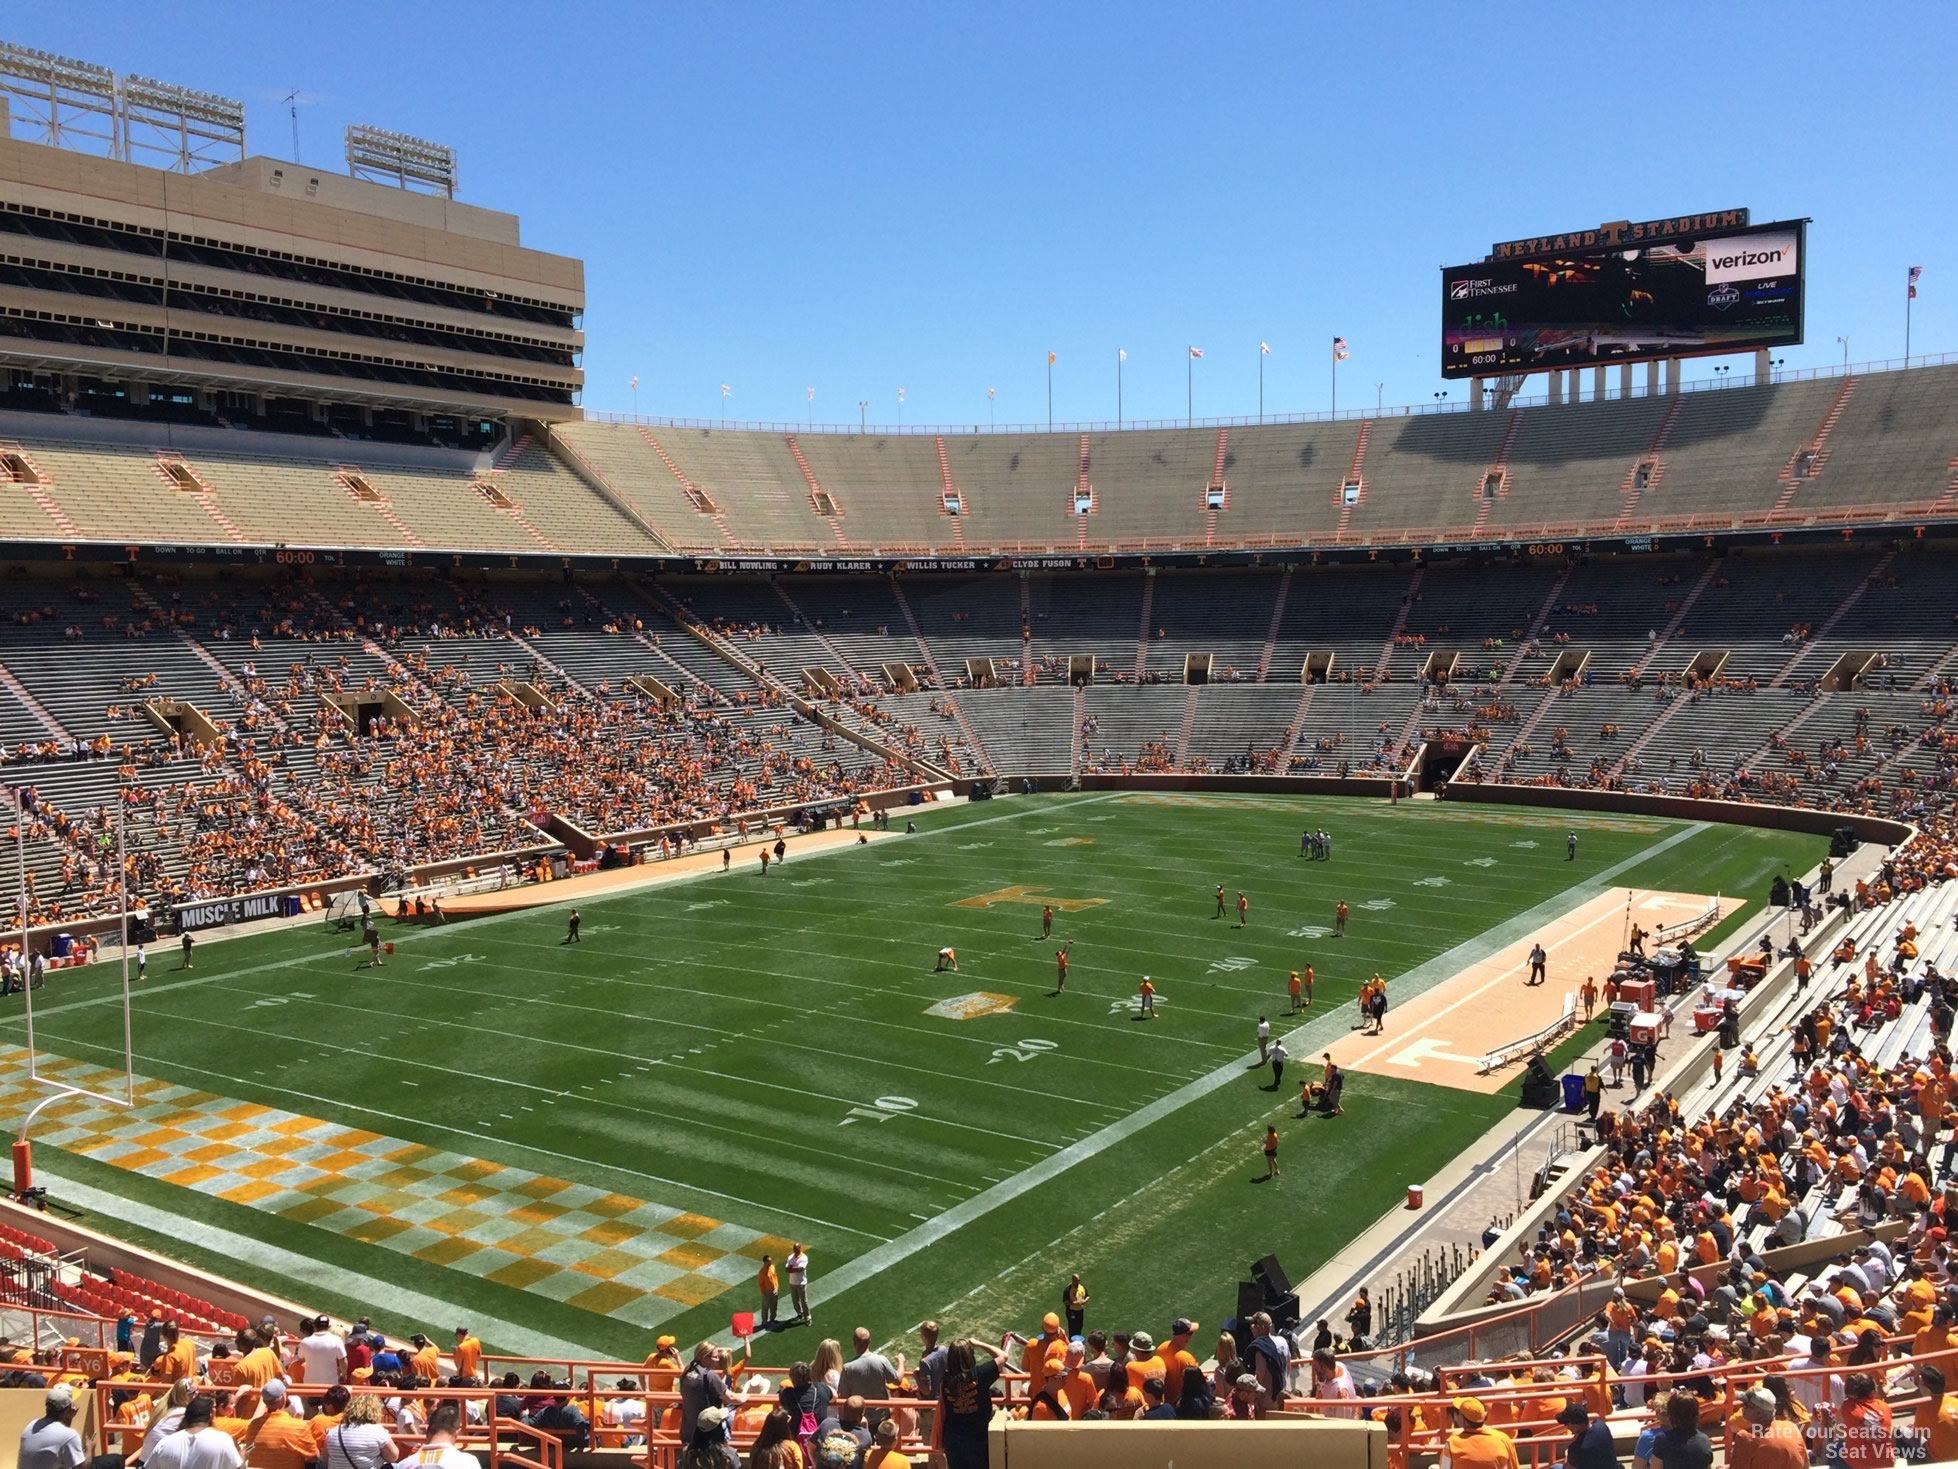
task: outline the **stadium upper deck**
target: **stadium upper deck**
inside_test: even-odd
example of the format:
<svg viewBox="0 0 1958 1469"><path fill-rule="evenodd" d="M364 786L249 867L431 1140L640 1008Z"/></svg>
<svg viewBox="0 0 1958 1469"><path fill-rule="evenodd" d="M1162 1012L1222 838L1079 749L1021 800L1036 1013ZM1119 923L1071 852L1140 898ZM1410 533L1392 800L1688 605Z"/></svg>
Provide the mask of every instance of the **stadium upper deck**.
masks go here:
<svg viewBox="0 0 1958 1469"><path fill-rule="evenodd" d="M1562 406L1223 427L946 435L762 430L510 417L494 451L381 441L386 435L314 420L315 435L245 432L215 416L195 423L124 395L108 417L100 402L19 388L0 420L0 538L44 545L215 545L534 555L888 557L1418 547L1524 540L1602 540L1685 534L1780 534L1958 519L1958 363Z"/></svg>

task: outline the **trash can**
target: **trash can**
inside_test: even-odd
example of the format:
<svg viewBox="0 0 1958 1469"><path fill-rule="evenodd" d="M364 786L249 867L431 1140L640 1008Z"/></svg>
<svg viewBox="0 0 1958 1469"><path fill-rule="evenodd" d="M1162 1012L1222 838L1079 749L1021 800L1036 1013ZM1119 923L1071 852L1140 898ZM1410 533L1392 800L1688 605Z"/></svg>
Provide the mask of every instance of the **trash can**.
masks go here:
<svg viewBox="0 0 1958 1469"><path fill-rule="evenodd" d="M1562 1078L1563 1101L1566 1110L1574 1112L1581 1110L1585 1103L1585 1081L1583 1076L1576 1073L1567 1073Z"/></svg>
<svg viewBox="0 0 1958 1469"><path fill-rule="evenodd" d="M64 959L68 957L74 944L73 935L68 933L59 933L54 936L52 943L52 957Z"/></svg>
<svg viewBox="0 0 1958 1469"><path fill-rule="evenodd" d="M1420 1185L1408 1185L1406 1189L1407 1202L1406 1207L1410 1210L1418 1210L1423 1206L1424 1196L1424 1187Z"/></svg>

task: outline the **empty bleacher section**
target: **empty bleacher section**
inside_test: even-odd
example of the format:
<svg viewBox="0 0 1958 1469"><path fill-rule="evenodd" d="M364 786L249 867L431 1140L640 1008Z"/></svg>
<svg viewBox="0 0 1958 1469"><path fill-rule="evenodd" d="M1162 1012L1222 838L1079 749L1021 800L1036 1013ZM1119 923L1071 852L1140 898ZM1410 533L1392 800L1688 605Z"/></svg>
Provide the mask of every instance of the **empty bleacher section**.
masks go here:
<svg viewBox="0 0 1958 1469"><path fill-rule="evenodd" d="M857 434L587 421L511 428L499 447L485 452L338 434L320 422L312 436L176 422L0 409L0 534L34 540L340 546L504 552L646 555L751 551L803 555L1192 548L1482 539L1869 522L1958 509L1958 365L1479 413L1435 412L1326 423L1049 433Z"/></svg>

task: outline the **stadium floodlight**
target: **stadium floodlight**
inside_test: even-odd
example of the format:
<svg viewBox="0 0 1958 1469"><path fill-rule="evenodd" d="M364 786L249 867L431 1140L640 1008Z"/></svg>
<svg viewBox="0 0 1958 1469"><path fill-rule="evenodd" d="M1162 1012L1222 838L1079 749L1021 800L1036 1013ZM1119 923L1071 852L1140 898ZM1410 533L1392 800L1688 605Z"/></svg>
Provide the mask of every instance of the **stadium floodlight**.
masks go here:
<svg viewBox="0 0 1958 1469"><path fill-rule="evenodd" d="M16 897L23 986L25 1043L29 1084L49 1092L24 1115L13 1149L13 1192L23 1197L33 1188L30 1131L35 1118L49 1106L69 1098L84 1098L113 1108L132 1109L134 1104L133 1050L128 947L130 920L128 899L126 835L127 791L117 789L116 839L121 1003L123 1026L121 1093L94 1089L41 1073L34 1029L34 985L29 965L32 932L27 886L26 833L31 814L23 790L9 790L15 826L18 889Z"/></svg>
<svg viewBox="0 0 1958 1469"><path fill-rule="evenodd" d="M108 157L121 155L116 78L110 68L0 41L0 93L14 102L8 110L11 126L24 126L24 136L32 141Z"/></svg>
<svg viewBox="0 0 1958 1469"><path fill-rule="evenodd" d="M391 184L406 190L436 193L453 200L456 190L456 157L453 148L424 139L358 123L345 128L347 170L352 177Z"/></svg>
<svg viewBox="0 0 1958 1469"><path fill-rule="evenodd" d="M240 101L131 74L120 85L122 154L125 161L140 162L139 153L160 155L164 168L185 173L242 160L245 156L245 113Z"/></svg>

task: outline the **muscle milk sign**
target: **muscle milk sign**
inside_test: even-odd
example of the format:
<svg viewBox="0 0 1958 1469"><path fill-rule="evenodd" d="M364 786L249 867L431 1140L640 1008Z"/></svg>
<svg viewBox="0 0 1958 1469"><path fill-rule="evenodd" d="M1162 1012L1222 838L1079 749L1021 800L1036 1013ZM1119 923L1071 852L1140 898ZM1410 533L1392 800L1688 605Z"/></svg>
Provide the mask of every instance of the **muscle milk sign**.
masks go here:
<svg viewBox="0 0 1958 1469"><path fill-rule="evenodd" d="M1791 230L1704 241L1702 247L1705 264L1705 281L1710 285L1794 276L1798 272L1797 233Z"/></svg>

